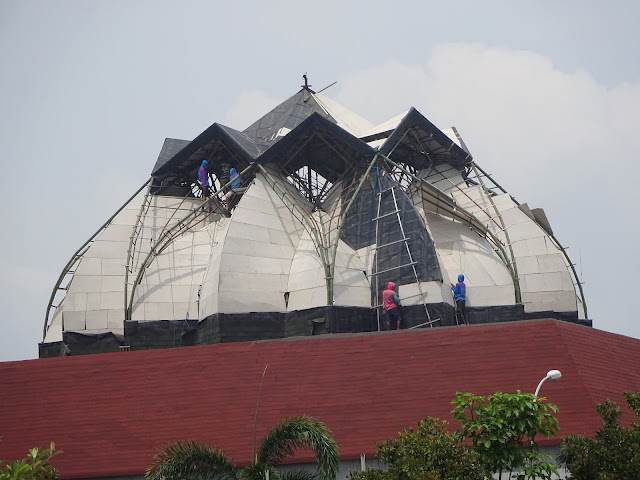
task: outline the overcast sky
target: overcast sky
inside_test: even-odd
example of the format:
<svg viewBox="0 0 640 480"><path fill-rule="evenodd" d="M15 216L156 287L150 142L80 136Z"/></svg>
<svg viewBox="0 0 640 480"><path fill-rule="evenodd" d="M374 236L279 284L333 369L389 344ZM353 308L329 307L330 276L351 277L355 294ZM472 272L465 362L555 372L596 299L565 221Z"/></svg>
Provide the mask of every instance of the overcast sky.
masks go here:
<svg viewBox="0 0 640 480"><path fill-rule="evenodd" d="M640 269L640 217L637 205L640 139L640 63L638 59L640 3L628 1L555 0L517 1L321 1L108 1L0 0L0 149L2 153L0 263L0 361L36 358L50 292L68 259L149 176L165 137L192 139L215 121L240 130L300 89L305 71L315 91L338 81L324 93L377 124L414 106L439 128L457 127L475 160L520 202L544 209L559 240L568 250L583 280L590 318L597 329L640 338L635 274Z"/></svg>

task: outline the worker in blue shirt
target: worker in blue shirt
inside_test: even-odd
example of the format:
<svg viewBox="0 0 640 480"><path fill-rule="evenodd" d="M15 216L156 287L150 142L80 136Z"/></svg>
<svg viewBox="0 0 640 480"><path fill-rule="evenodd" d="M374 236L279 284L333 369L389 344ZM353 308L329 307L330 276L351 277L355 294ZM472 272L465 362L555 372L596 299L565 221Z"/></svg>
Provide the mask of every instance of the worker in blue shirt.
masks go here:
<svg viewBox="0 0 640 480"><path fill-rule="evenodd" d="M465 307L466 297L466 286L464 282L464 275L459 273L458 278L458 283L454 286L452 283L451 286L455 301L456 305L456 316L459 324L463 323L468 325L468 321L466 317L466 311Z"/></svg>

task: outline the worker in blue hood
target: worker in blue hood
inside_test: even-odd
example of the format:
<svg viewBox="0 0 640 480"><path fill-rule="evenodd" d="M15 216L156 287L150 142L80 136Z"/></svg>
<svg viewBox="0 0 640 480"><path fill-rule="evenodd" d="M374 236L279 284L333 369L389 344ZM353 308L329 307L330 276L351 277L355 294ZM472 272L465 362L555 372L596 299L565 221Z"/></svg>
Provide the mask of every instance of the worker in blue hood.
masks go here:
<svg viewBox="0 0 640 480"><path fill-rule="evenodd" d="M241 179L235 168L231 168L230 171L230 180L232 181L231 186L232 189L236 189L241 187L242 183Z"/></svg>
<svg viewBox="0 0 640 480"><path fill-rule="evenodd" d="M200 182L201 189L202 195L202 200L205 201L210 195L210 187L208 174L207 170L208 162L207 160L203 160L200 167L198 171L198 178Z"/></svg>
<svg viewBox="0 0 640 480"><path fill-rule="evenodd" d="M231 188L227 193L224 198L224 204L227 209L231 210L239 200L240 196L246 191L247 187L242 187L242 180L240 176L235 168L231 168L229 172L230 174Z"/></svg>
<svg viewBox="0 0 640 480"><path fill-rule="evenodd" d="M456 306L456 317L458 324L464 324L468 325L468 321L466 315L465 302L466 304L466 286L464 282L464 275L459 273L458 278L458 282L454 287L453 283L451 286Z"/></svg>

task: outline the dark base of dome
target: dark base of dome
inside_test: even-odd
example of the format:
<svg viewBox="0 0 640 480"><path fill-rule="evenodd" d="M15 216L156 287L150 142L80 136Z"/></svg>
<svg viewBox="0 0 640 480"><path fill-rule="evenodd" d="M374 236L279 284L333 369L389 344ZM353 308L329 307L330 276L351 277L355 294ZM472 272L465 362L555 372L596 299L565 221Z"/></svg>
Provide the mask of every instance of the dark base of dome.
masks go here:
<svg viewBox="0 0 640 480"><path fill-rule="evenodd" d="M108 333L96 335L88 335L72 332L63 332L63 341L39 345L39 358L114 352L122 350L140 350L170 348L220 343L273 340L291 337L310 336L334 333L357 333L384 330L385 324L384 313L380 317L380 328L375 310L362 307L327 306L284 313L276 312L255 312L239 314L214 314L201 321L191 320L165 320L144 322L126 321L124 337ZM466 312L470 324L500 323L524 320L555 319L588 326L592 325L591 320L579 320L576 312L543 312L525 313L522 305L467 307ZM402 307L403 317L402 329L452 326L456 325L454 309L449 303L428 304L429 319L426 314L424 306L420 305Z"/></svg>

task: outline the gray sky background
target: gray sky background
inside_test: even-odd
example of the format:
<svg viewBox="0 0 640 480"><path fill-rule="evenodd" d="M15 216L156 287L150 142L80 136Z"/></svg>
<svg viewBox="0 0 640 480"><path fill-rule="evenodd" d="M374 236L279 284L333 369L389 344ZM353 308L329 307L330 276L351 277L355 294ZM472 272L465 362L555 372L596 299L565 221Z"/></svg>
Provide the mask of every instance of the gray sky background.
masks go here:
<svg viewBox="0 0 640 480"><path fill-rule="evenodd" d="M241 130L299 89L306 71L315 91L339 81L324 93L377 124L414 106L439 128L456 126L478 163L522 203L544 208L559 241L567 247L583 279L589 314L598 329L640 338L635 274L640 268L640 222L637 203L640 139L640 63L638 59L640 3L625 1L556 0L518 1L322 1L170 1L0 0L0 144L2 171L0 182L2 234L0 238L0 361L36 358L49 296L59 273L72 254L149 176L165 137L192 139L215 121Z"/></svg>

